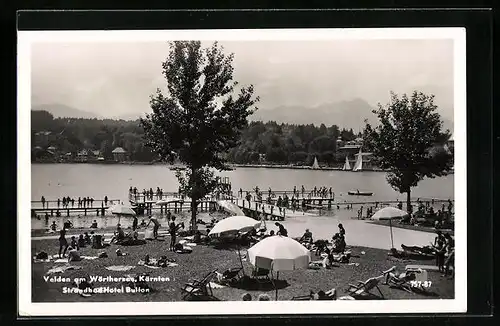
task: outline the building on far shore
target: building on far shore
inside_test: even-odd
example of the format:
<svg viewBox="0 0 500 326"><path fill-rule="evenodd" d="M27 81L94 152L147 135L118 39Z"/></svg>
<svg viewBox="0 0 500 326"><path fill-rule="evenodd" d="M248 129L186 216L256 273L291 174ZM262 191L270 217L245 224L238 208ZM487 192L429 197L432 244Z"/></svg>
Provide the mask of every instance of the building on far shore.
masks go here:
<svg viewBox="0 0 500 326"><path fill-rule="evenodd" d="M79 162L83 162L81 163L87 162L88 158L88 154L87 150L83 149L77 153L76 161Z"/></svg>
<svg viewBox="0 0 500 326"><path fill-rule="evenodd" d="M122 162L127 160L127 152L121 147L116 147L112 152L114 160L118 162Z"/></svg>

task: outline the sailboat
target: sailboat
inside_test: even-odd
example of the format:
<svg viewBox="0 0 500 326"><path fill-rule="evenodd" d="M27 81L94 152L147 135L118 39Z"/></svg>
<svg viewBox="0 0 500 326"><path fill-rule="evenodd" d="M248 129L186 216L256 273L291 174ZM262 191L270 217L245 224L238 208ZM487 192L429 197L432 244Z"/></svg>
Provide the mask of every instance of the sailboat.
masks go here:
<svg viewBox="0 0 500 326"><path fill-rule="evenodd" d="M356 162L352 170L352 171L356 172L358 171L362 171L363 165L362 156L361 147L356 161Z"/></svg>
<svg viewBox="0 0 500 326"><path fill-rule="evenodd" d="M351 170L351 167L349 161L348 156L346 156L345 164L344 165L342 169L342 170L346 171L347 170Z"/></svg>
<svg viewBox="0 0 500 326"><path fill-rule="evenodd" d="M315 156L313 164L311 168L314 169L320 169L318 162L316 157Z"/></svg>

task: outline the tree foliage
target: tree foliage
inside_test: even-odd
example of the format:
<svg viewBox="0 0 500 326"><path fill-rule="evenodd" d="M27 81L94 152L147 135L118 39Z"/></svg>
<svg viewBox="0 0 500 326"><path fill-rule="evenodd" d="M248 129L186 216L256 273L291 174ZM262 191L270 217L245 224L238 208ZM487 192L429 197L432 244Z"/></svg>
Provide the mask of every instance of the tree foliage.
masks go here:
<svg viewBox="0 0 500 326"><path fill-rule="evenodd" d="M227 152L226 158L230 163L252 164L259 164L262 153L266 163L297 164L310 164L308 157L317 155L321 164L338 165L344 163L346 153L338 152L336 140L342 133L344 142L357 138L355 134L346 129L341 129L335 125L323 128L321 126L281 124L270 122L253 121L243 128L237 145ZM137 162L155 162L159 156L149 147L145 145L144 132L139 120L134 121L86 119L64 119L54 118L45 111L32 111L32 147L40 146L45 149L50 146L55 146L59 152L64 153L70 152L75 153L83 149L100 151L102 156L107 160L112 160L112 150L120 145L130 153L130 160ZM49 131L53 133L48 141L34 135L40 131ZM278 160L274 160L275 148L280 148ZM44 122L35 123L45 116L50 117ZM274 153L266 158L266 153ZM44 112L40 119L39 112ZM40 156L34 156L35 161ZM177 156L171 155L172 160ZM283 150L286 157L281 154Z"/></svg>
<svg viewBox="0 0 500 326"><path fill-rule="evenodd" d="M449 130L441 132L442 122L434 101L434 95L428 95L414 90L410 98L405 94L401 96L391 92L391 102L385 106L378 104L378 109L373 111L379 119L379 125L374 128L368 123L365 127L364 134L365 150L373 152L378 164L381 168L392 170L387 175L387 181L393 188L401 193L407 193L407 205L410 210L410 196L411 188L416 186L425 177L430 178L445 175L452 169L452 156L448 153L438 150L450 136Z"/></svg>
<svg viewBox="0 0 500 326"><path fill-rule="evenodd" d="M238 144L241 132L247 125L247 117L254 112L254 105L258 100L254 95L253 85L237 89L238 83L233 80L233 54L226 55L222 47L216 42L210 48L202 49L200 41L178 41L170 43L170 52L162 66L167 85L167 92L158 91L151 98L150 104L153 112L140 121L145 132L144 137L148 146L164 160L169 161L175 156L187 166L189 172L179 178L185 194L192 198L192 222L194 227L196 220L196 202L209 192L213 177L206 168L210 167L222 170L228 169L226 158L222 155Z"/></svg>

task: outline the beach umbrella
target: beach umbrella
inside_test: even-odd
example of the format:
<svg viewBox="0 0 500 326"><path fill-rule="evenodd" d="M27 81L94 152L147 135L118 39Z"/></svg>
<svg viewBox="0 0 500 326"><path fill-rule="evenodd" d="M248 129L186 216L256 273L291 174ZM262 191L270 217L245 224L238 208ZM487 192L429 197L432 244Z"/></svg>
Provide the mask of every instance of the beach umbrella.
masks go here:
<svg viewBox="0 0 500 326"><path fill-rule="evenodd" d="M217 201L217 204L225 210L230 213L233 214L240 216L245 216L244 212L235 204L229 201L225 200L219 200L221 201Z"/></svg>
<svg viewBox="0 0 500 326"><path fill-rule="evenodd" d="M248 249L248 255L250 263L256 267L277 272L277 278L279 278L279 271L287 271L304 268L307 268L311 260L311 255L309 250L297 241L291 238L279 235L275 235L264 239ZM278 296L278 289L276 289L276 300Z"/></svg>
<svg viewBox="0 0 500 326"><path fill-rule="evenodd" d="M208 235L214 237L220 237L233 235L237 236L241 233L245 233L257 228L261 223L261 222L246 216L237 215L228 217L216 223L209 233ZM238 254L240 261L241 266L244 267L241 259L240 247L238 245Z"/></svg>
<svg viewBox="0 0 500 326"><path fill-rule="evenodd" d="M122 205L120 204L118 204L111 207L111 213L118 216L119 218L119 222L117 223L120 223L120 220L121 216L136 216L136 213L131 207Z"/></svg>
<svg viewBox="0 0 500 326"><path fill-rule="evenodd" d="M395 219L400 219L408 215L408 213L404 211L394 207L386 207L377 211L371 218L371 219L376 220L389 220L390 229L391 241L391 248L394 248L393 236L392 225L392 220Z"/></svg>
<svg viewBox="0 0 500 326"><path fill-rule="evenodd" d="M228 217L216 223L209 233L209 236L219 237L222 236L235 234L235 235L241 232L247 232L258 227L261 222L249 217L240 215Z"/></svg>

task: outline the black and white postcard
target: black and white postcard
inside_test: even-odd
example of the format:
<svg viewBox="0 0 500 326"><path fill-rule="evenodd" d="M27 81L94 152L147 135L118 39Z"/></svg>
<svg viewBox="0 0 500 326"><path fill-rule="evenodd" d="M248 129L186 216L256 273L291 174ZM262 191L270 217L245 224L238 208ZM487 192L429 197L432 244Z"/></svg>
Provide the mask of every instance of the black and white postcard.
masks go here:
<svg viewBox="0 0 500 326"><path fill-rule="evenodd" d="M460 28L394 29L197 30L157 31L19 31L18 36L18 162L19 312L21 316L118 315L163 315L413 313L465 312L467 306L465 30Z"/></svg>

